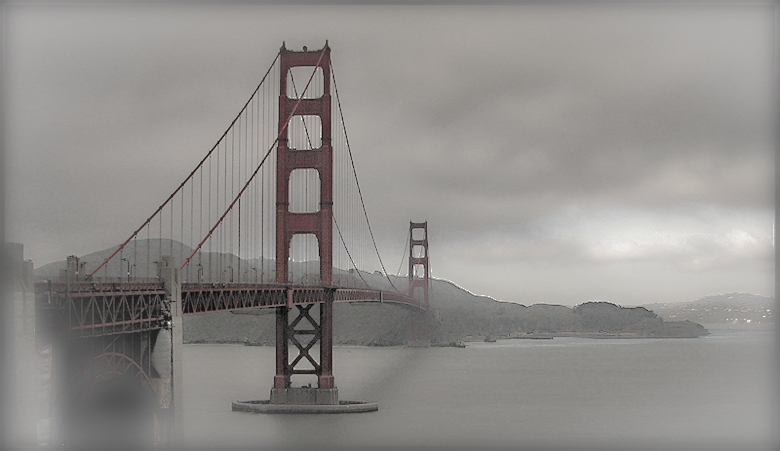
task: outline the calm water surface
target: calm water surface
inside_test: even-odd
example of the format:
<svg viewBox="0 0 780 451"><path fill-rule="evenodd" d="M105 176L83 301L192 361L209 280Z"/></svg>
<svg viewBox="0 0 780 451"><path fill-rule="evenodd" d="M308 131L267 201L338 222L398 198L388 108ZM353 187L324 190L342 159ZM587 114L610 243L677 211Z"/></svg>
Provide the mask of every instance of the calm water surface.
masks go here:
<svg viewBox="0 0 780 451"><path fill-rule="evenodd" d="M658 339L604 340L564 338L549 340L500 340L495 343L470 343L467 348L410 348L338 347L333 350L336 382L341 400L379 401L379 412L332 415L265 415L230 411L232 400L268 399L274 372L274 348L233 345L184 345L185 444L208 446L312 446L420 445L573 446L639 446L764 447L776 444L774 330L710 329L712 335L696 339Z"/></svg>

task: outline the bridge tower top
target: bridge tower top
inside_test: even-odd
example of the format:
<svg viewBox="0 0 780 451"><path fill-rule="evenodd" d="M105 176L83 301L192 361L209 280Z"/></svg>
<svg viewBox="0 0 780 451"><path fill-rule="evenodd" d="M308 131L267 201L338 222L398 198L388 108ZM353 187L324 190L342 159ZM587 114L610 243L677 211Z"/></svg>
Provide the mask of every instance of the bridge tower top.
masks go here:
<svg viewBox="0 0 780 451"><path fill-rule="evenodd" d="M409 244L409 268L408 272L409 282L409 296L414 297L414 292L417 287L422 287L423 291L423 299L425 310L429 305L429 263L427 222L417 223L410 221Z"/></svg>

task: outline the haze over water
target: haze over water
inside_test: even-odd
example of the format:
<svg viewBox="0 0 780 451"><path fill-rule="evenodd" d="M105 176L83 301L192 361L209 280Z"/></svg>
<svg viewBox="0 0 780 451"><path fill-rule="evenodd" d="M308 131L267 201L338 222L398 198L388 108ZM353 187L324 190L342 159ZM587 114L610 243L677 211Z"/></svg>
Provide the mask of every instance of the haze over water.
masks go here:
<svg viewBox="0 0 780 451"><path fill-rule="evenodd" d="M469 343L467 348L338 347L333 350L336 380L342 400L379 401L379 412L349 415L268 415L231 412L231 400L267 399L274 371L274 348L227 345L185 345L185 444L198 445L278 446L283 445L364 446L368 445L541 446L700 447L704 449L772 448L774 440L774 329L712 329L710 336L694 339L658 339L602 340L570 338L547 340L500 340L495 343Z"/></svg>

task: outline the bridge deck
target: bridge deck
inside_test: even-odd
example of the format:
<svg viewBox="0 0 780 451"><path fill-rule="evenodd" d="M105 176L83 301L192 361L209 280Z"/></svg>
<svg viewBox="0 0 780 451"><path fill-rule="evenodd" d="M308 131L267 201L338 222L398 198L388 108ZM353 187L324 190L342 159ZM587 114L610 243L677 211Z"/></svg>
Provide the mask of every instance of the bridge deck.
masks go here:
<svg viewBox="0 0 780 451"><path fill-rule="evenodd" d="M73 336L98 336L162 328L170 317L167 294L161 281L129 282L88 282L70 283L49 281L36 283L36 301L41 307L56 310L56 328L61 331L67 331ZM413 309L424 310L423 303L416 299L397 293L382 290L327 286L291 286L276 284L233 284L183 283L181 289L183 315L203 314L212 312L309 304L324 302L330 295L335 302L376 302L393 304Z"/></svg>

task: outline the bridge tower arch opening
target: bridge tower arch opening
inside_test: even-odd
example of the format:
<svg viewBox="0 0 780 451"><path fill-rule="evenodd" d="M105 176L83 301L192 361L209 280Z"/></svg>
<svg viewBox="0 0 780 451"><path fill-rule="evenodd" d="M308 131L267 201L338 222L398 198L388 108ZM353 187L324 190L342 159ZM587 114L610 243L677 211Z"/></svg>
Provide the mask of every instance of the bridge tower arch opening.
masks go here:
<svg viewBox="0 0 780 451"><path fill-rule="evenodd" d="M288 271L286 283L294 285L319 285L321 282L320 277L321 259L319 241L315 234L294 234L291 240L290 249L290 260L288 263Z"/></svg>

